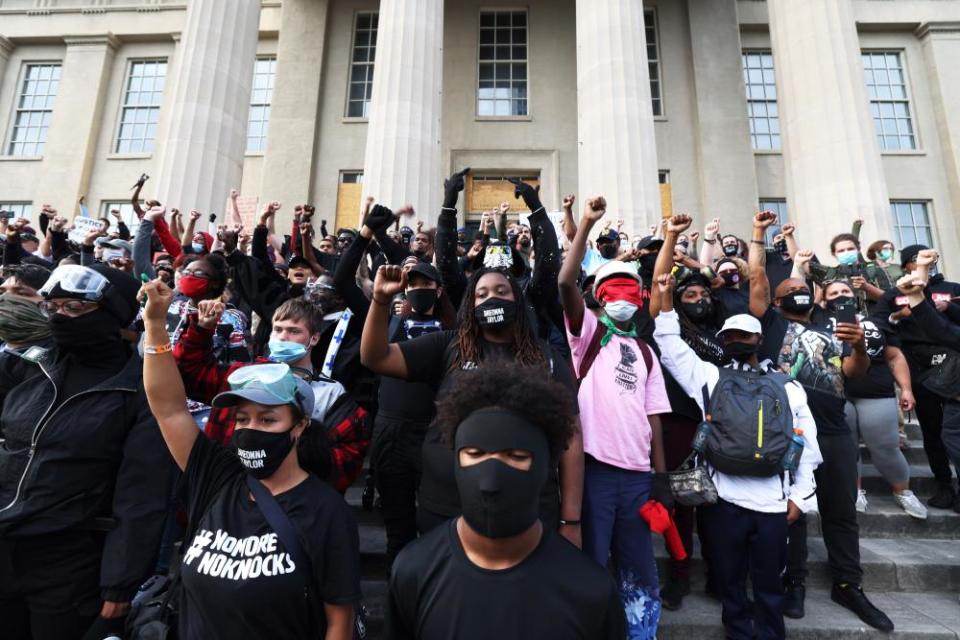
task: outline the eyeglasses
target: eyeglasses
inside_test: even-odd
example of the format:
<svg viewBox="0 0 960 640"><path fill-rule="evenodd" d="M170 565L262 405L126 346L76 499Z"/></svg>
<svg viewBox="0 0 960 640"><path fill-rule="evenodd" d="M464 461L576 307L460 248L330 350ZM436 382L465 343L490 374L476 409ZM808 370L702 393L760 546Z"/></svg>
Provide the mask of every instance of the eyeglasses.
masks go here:
<svg viewBox="0 0 960 640"><path fill-rule="evenodd" d="M97 303L80 300L72 300L54 301L46 300L40 302L39 307L46 317L51 317L56 314L66 315L72 317L78 316L97 307Z"/></svg>
<svg viewBox="0 0 960 640"><path fill-rule="evenodd" d="M211 276L206 272L202 270L198 269L190 269L186 268L181 270L181 276L191 276L203 279L210 279Z"/></svg>
<svg viewBox="0 0 960 640"><path fill-rule="evenodd" d="M276 398L281 403L298 402L298 384L288 365L277 363L246 366L239 368L227 378L232 390L257 389L266 391Z"/></svg>

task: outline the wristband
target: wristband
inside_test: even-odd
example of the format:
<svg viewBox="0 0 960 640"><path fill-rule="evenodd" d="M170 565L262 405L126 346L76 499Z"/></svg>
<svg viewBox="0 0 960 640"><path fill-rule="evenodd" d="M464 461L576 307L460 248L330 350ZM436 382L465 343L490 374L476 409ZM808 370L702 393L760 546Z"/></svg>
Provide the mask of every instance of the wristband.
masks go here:
<svg viewBox="0 0 960 640"><path fill-rule="evenodd" d="M160 345L144 345L143 350L144 354L155 355L172 352L172 344L168 342Z"/></svg>
<svg viewBox="0 0 960 640"><path fill-rule="evenodd" d="M572 520L568 520L560 519L559 523L563 526L577 526L581 525L581 519Z"/></svg>
<svg viewBox="0 0 960 640"><path fill-rule="evenodd" d="M711 245L716 243L716 239L706 239L705 237L704 241L709 244L711 244Z"/></svg>
<svg viewBox="0 0 960 640"><path fill-rule="evenodd" d="M759 244L765 246L767 246L766 245L765 241L752 239L751 240L750 242L754 244Z"/></svg>

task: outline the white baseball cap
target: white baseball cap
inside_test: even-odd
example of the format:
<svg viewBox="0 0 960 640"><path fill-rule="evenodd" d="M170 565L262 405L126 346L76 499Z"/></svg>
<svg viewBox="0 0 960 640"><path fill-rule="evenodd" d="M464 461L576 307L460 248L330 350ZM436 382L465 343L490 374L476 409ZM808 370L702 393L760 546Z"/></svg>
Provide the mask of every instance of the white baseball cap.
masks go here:
<svg viewBox="0 0 960 640"><path fill-rule="evenodd" d="M635 268L630 264L622 261L612 260L597 268L592 274L595 278L593 288L595 294L598 286L604 281L614 276L630 278L639 282L640 279Z"/></svg>
<svg viewBox="0 0 960 640"><path fill-rule="evenodd" d="M739 330L747 333L758 334L762 334L762 327L760 321L753 316L748 314L738 314L728 318L723 325L720 331L716 334L718 337L726 331L731 330Z"/></svg>

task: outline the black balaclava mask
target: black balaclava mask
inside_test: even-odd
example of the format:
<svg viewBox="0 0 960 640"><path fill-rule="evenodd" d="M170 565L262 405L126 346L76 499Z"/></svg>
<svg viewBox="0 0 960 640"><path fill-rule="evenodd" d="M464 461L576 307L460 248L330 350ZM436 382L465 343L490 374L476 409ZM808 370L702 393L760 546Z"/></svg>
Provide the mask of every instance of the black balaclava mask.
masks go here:
<svg viewBox="0 0 960 640"><path fill-rule="evenodd" d="M93 311L77 317L72 317L56 313L50 319L50 326L53 338L60 352L73 354L84 360L95 358L101 353L113 351L122 341L119 331L123 328L118 317L101 306Z"/></svg>
<svg viewBox="0 0 960 640"><path fill-rule="evenodd" d="M696 323L700 323L707 319L713 312L713 304L711 300L706 298L702 298L695 303L681 303L681 306L686 316L692 321Z"/></svg>
<svg viewBox="0 0 960 640"><path fill-rule="evenodd" d="M406 292L406 297L414 312L423 315L430 311L436 304L438 297L438 291L434 288L419 288L417 289L411 289Z"/></svg>
<svg viewBox="0 0 960 640"><path fill-rule="evenodd" d="M468 416L458 427L455 439L455 477L460 497L463 516L468 525L478 533L489 538L504 538L519 535L534 525L539 515L539 495L546 481L551 463L547 439L542 430L513 412L494 408L477 410ZM488 453L513 449L529 450L533 456L530 469L526 471L516 469L498 460L491 459L466 467L460 466L459 453L463 448L475 448Z"/></svg>
<svg viewBox="0 0 960 640"><path fill-rule="evenodd" d="M597 243L597 250L603 259L613 260L617 255L618 248L615 243L611 242Z"/></svg>
<svg viewBox="0 0 960 640"><path fill-rule="evenodd" d="M806 314L813 306L813 301L810 292L806 290L802 290L789 293L781 298L781 308L788 312L796 314Z"/></svg>

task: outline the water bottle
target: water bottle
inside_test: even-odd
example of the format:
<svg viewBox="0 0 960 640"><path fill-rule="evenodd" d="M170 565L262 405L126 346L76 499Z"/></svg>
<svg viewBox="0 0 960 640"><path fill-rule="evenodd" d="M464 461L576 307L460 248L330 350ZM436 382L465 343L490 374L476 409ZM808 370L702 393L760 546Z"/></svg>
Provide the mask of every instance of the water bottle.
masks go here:
<svg viewBox="0 0 960 640"><path fill-rule="evenodd" d="M785 471L794 472L797 470L804 447L804 441L801 435L795 432L792 437L787 449L782 460L782 466Z"/></svg>
<svg viewBox="0 0 960 640"><path fill-rule="evenodd" d="M708 435L712 427L711 423L707 421L702 421L698 426L693 440L691 444L692 449L698 453L704 453L706 449L706 443Z"/></svg>

